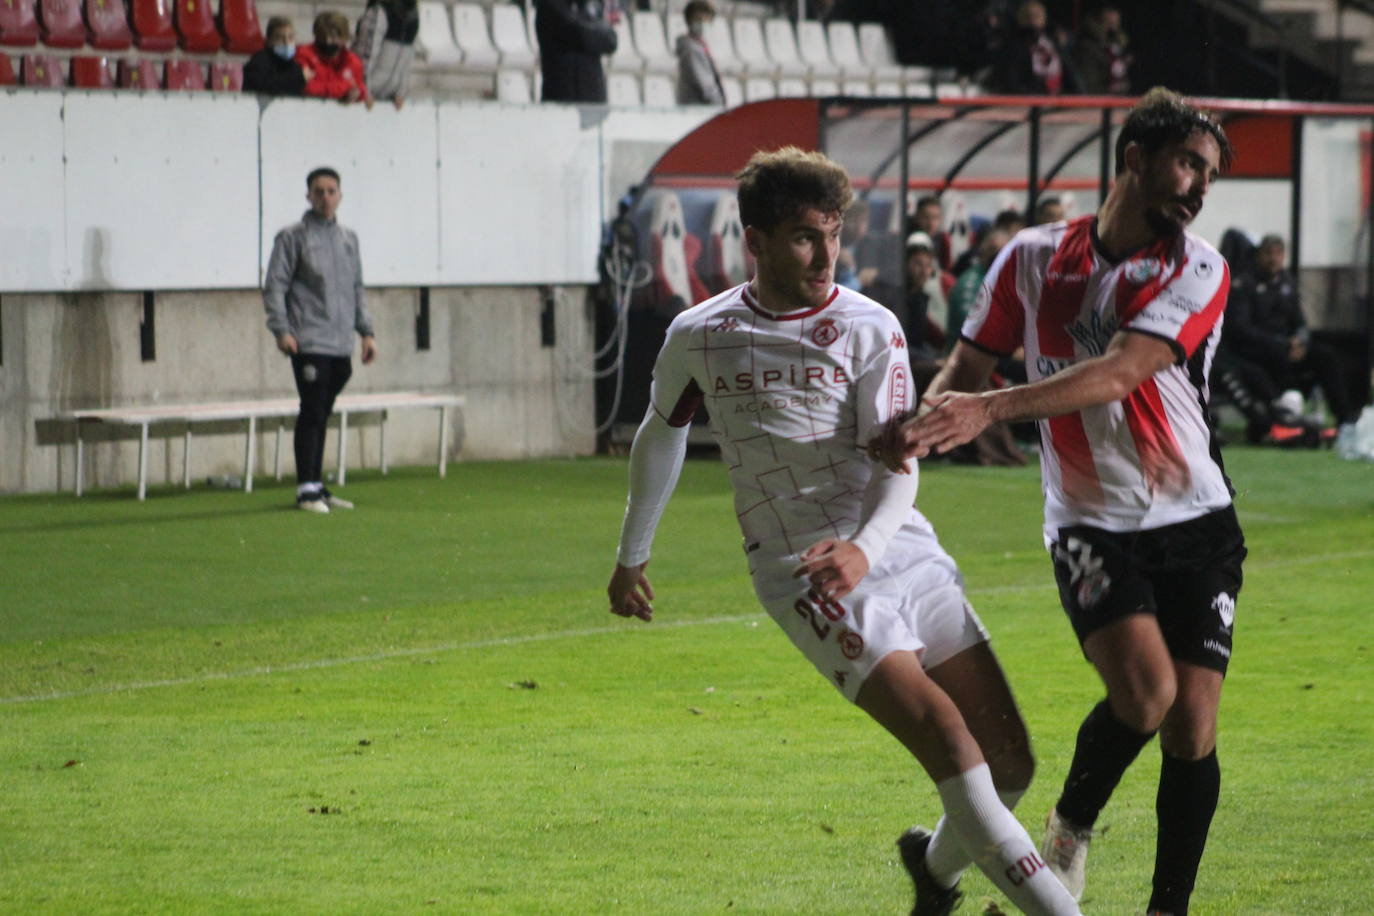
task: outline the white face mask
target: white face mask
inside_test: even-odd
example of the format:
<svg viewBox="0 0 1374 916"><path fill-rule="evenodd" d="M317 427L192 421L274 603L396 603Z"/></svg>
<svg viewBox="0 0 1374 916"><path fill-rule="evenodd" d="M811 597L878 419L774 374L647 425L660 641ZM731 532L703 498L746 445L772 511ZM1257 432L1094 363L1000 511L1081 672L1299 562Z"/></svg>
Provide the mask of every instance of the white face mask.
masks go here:
<svg viewBox="0 0 1374 916"><path fill-rule="evenodd" d="M273 45L272 50L276 55L285 60L289 60L293 59L295 52L295 46L291 44Z"/></svg>

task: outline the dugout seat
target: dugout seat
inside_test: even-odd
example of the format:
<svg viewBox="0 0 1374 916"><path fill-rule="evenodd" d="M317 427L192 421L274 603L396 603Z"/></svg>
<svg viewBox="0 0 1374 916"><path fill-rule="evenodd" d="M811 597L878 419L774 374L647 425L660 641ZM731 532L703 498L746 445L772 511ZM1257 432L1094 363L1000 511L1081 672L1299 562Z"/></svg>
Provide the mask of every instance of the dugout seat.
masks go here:
<svg viewBox="0 0 1374 916"><path fill-rule="evenodd" d="M657 74L651 73L644 76L644 104L648 107L676 107L676 92L674 80L665 74Z"/></svg>
<svg viewBox="0 0 1374 916"><path fill-rule="evenodd" d="M14 71L12 62L7 54L0 54L0 86L12 86L16 84L16 75Z"/></svg>
<svg viewBox="0 0 1374 916"><path fill-rule="evenodd" d="M440 2L430 2L426 1L418 4L419 22L417 42L424 50L424 62L431 67L456 67L463 63L465 56L455 41L454 30L450 25L448 9ZM476 4L458 4L453 11L456 20L459 8ZM494 69L497 57L493 51L489 69ZM476 15L483 16L479 6Z"/></svg>
<svg viewBox="0 0 1374 916"><path fill-rule="evenodd" d="M612 72L607 75L607 101L609 105L617 107L631 107L636 108L642 106L642 96L638 77L634 73L624 72Z"/></svg>
<svg viewBox="0 0 1374 916"><path fill-rule="evenodd" d="M763 31L763 23L760 18L748 16L739 16L734 19L731 25L732 37L735 54L741 62L748 77L759 77L774 79L778 76L780 66L767 54Z"/></svg>
<svg viewBox="0 0 1374 916"><path fill-rule="evenodd" d="M243 69L243 62L232 60L213 62L210 66L209 88L213 91L237 93L242 91Z"/></svg>
<svg viewBox="0 0 1374 916"><path fill-rule="evenodd" d="M162 88L161 81L156 62L149 59L119 61L116 69L118 88L150 90Z"/></svg>
<svg viewBox="0 0 1374 916"><path fill-rule="evenodd" d="M797 23L796 30L798 51L802 60L809 66L812 79L840 80L843 72L831 56L824 26L817 20L804 20Z"/></svg>
<svg viewBox="0 0 1374 916"><path fill-rule="evenodd" d="M854 24L849 22L832 21L825 26L831 57L840 68L846 82L860 80L872 83L873 69L866 63L861 53Z"/></svg>
<svg viewBox="0 0 1374 916"><path fill-rule="evenodd" d="M66 77L63 70L63 62L55 56L44 54L28 54L23 57L21 68L21 83L25 86L40 88L62 88L66 86Z"/></svg>
<svg viewBox="0 0 1374 916"><path fill-rule="evenodd" d="M86 39L86 26L82 19L79 0L39 0L38 7L42 43L49 47L70 49L83 47Z"/></svg>
<svg viewBox="0 0 1374 916"><path fill-rule="evenodd" d="M169 51L175 48L177 41L177 35L173 23L173 15L165 0L131 0L130 20L135 36L135 45L142 50L151 51Z"/></svg>
<svg viewBox="0 0 1374 916"><path fill-rule="evenodd" d="M17 46L32 46L38 43L40 31L34 10L33 0L0 0L0 45Z"/></svg>
<svg viewBox="0 0 1374 916"><path fill-rule="evenodd" d="M194 53L216 53L220 48L221 42L209 0L173 0L174 24L179 37L179 44L184 50Z"/></svg>
<svg viewBox="0 0 1374 916"><path fill-rule="evenodd" d="M266 43L254 0L221 0L217 23L222 39L224 50L237 54L252 54L262 49Z"/></svg>
<svg viewBox="0 0 1374 916"><path fill-rule="evenodd" d="M115 81L106 57L86 56L76 56L71 59L71 84L73 88L92 89L111 89L115 87Z"/></svg>
<svg viewBox="0 0 1374 916"><path fill-rule="evenodd" d="M712 58L721 76L739 76L744 74L746 68L735 51L729 25L724 18L718 17L707 22L703 38L711 52Z"/></svg>
<svg viewBox="0 0 1374 916"><path fill-rule="evenodd" d="M207 83L205 71L200 64L193 60L179 59L166 61L164 69L164 84L166 89L170 91L205 91Z"/></svg>
<svg viewBox="0 0 1374 916"><path fill-rule="evenodd" d="M537 55L531 46L522 9L516 4L497 4L491 8L491 33L494 46L500 54L500 63L503 68L519 68L533 71L537 66Z"/></svg>
<svg viewBox="0 0 1374 916"><path fill-rule="evenodd" d="M606 69L611 72L638 74L644 70L644 60L635 47L628 20L623 16L613 26L617 39L616 49L608 60Z"/></svg>
<svg viewBox="0 0 1374 916"><path fill-rule="evenodd" d="M762 25L767 56L777 65L780 78L787 79L806 79L809 75L809 67L802 59L797 46L795 33L791 22L782 18L770 18Z"/></svg>
<svg viewBox="0 0 1374 916"><path fill-rule="evenodd" d="M132 45L132 37L129 27L127 9L124 0L87 0L85 8L85 17L88 31L87 42L93 48L103 50L126 50Z"/></svg>
<svg viewBox="0 0 1374 916"><path fill-rule="evenodd" d="M743 84L744 98L746 102L761 101L776 98L777 94L777 87L774 81L768 77L758 76L746 77Z"/></svg>
<svg viewBox="0 0 1374 916"><path fill-rule="evenodd" d="M631 13L630 26L636 49L644 60L645 73L659 73L671 76L677 74L677 60L674 52L668 45L662 19L658 13L641 10Z"/></svg>

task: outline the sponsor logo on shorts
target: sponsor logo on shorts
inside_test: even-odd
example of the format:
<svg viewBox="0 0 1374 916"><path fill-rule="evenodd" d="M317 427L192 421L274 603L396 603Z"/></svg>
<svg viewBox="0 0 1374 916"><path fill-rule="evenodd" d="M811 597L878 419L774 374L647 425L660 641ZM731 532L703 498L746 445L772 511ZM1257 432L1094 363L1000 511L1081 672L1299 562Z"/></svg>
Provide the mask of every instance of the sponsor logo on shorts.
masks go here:
<svg viewBox="0 0 1374 916"><path fill-rule="evenodd" d="M1203 641L1203 647L1225 658L1229 659L1231 655L1231 650L1227 647L1215 640L1210 638Z"/></svg>
<svg viewBox="0 0 1374 916"><path fill-rule="evenodd" d="M839 642L843 655L850 660L855 660L862 654L865 644L861 635L851 630L846 630L839 638Z"/></svg>
<svg viewBox="0 0 1374 916"><path fill-rule="evenodd" d="M1225 592L1221 592L1212 601L1211 608L1217 612L1224 627L1229 631L1233 626L1235 614L1235 599Z"/></svg>
<svg viewBox="0 0 1374 916"><path fill-rule="evenodd" d="M817 346L826 347L835 342L839 338L840 333L833 319L822 319L814 328L811 335L811 339Z"/></svg>
<svg viewBox="0 0 1374 916"><path fill-rule="evenodd" d="M1056 557L1070 571L1070 584L1076 586L1075 595L1080 608L1088 610L1099 604L1111 588L1111 580L1104 568L1104 559L1094 556L1091 544L1070 535L1062 546L1055 544Z"/></svg>

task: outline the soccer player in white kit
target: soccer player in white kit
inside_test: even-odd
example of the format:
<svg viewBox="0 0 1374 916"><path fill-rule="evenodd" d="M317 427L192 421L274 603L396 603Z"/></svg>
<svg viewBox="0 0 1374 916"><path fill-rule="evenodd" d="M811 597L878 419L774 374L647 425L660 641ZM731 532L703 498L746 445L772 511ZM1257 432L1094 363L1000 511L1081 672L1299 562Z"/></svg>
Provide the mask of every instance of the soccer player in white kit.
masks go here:
<svg viewBox="0 0 1374 916"><path fill-rule="evenodd" d="M1246 550L1207 410L1209 368L1220 336L1229 283L1227 263L1212 246L1185 230L1232 151L1220 125L1167 90L1155 89L1131 110L1116 141L1116 183L1095 216L1023 230L998 254L952 356L930 387L926 413L886 430L869 448L889 463L948 450L974 438L991 422L1039 419L1045 512L1044 530L1063 604L1085 654L1105 683L1107 697L1084 718L1062 794L1049 816L1042 855L1076 897L1083 893L1085 857L1094 824L1124 772L1157 731L1163 753L1157 796L1158 835L1150 914L1185 916L1219 792L1220 771L1215 752L1218 704L1231 652L1234 615ZM1030 384L975 394L983 386L998 357L1024 347Z"/></svg>
<svg viewBox="0 0 1374 916"><path fill-rule="evenodd" d="M768 612L826 679L903 742L936 784L945 813L933 834L917 827L898 840L903 860L916 884L915 915L936 916L950 912L962 894L954 887L966 866L976 864L1024 913L1077 914L1079 910L1009 810L1028 785L1034 768L1024 726L981 624L964 597L960 573L914 505L915 462L897 474L868 459L860 445L909 404L911 376L900 324L883 306L833 283L841 223L853 196L845 170L822 155L789 148L755 155L739 176L739 204L748 246L758 263L756 279L689 309L673 320L655 366L651 403L632 447L629 502L608 593L613 613L650 621L654 592L644 572L654 531L682 467L689 420L703 402L730 473L745 554L757 596Z"/></svg>

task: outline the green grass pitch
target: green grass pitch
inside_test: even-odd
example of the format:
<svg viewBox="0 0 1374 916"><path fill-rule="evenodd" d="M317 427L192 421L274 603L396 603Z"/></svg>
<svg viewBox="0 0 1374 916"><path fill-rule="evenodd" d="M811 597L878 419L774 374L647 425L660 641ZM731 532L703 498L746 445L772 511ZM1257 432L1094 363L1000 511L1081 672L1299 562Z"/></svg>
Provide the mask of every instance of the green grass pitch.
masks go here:
<svg viewBox="0 0 1374 916"><path fill-rule="evenodd" d="M724 470L717 460L690 460L655 543L656 622L646 625L608 616L604 595L624 500L623 459L455 465L446 481L423 469L356 475L347 490L359 509L322 518L289 510L291 490L282 484L251 493L155 489L143 505L124 492L0 499L0 911L18 913L901 914L911 905L892 841L910 823L934 824L938 798L911 758L820 678L758 609L747 581ZM1374 913L1368 866L1374 859L1374 469L1327 454L1236 449L1226 454L1250 548L1220 729L1223 794L1195 897L1194 916ZM1037 471L926 466L919 500L961 566L1030 726L1040 769L1018 815L1035 838L1067 766L1076 726L1101 692L1058 607L1040 531ZM1158 751L1152 744L1129 773L1102 818L1109 828L1090 856L1086 914L1140 914L1149 893ZM980 874L965 877L975 915L999 895Z"/></svg>

